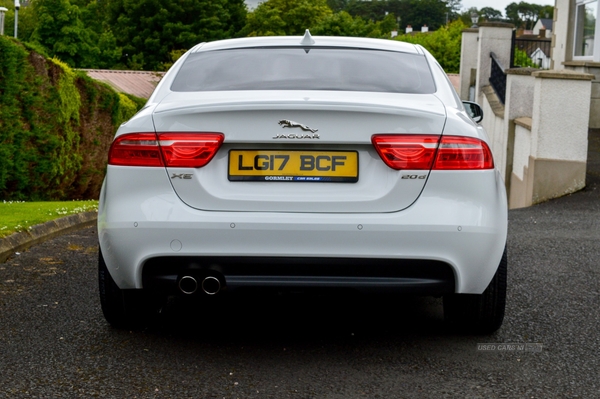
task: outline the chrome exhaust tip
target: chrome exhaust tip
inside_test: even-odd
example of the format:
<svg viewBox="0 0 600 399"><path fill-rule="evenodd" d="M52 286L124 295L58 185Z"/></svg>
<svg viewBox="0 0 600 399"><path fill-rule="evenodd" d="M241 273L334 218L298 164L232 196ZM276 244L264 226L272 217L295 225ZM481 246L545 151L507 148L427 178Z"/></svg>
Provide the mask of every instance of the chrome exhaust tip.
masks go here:
<svg viewBox="0 0 600 399"><path fill-rule="evenodd" d="M219 279L213 276L207 276L202 282L201 287L203 292L208 295L216 295L221 289L221 283Z"/></svg>
<svg viewBox="0 0 600 399"><path fill-rule="evenodd" d="M178 285L181 292L187 295L191 295L195 293L197 291L198 287L198 283L196 279L194 277L190 276L183 276L179 281Z"/></svg>

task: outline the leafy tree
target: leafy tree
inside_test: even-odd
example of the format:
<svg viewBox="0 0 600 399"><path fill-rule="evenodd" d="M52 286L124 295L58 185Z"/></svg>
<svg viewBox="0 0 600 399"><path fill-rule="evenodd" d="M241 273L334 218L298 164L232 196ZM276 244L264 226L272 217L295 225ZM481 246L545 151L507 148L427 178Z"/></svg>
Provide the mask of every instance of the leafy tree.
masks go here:
<svg viewBox="0 0 600 399"><path fill-rule="evenodd" d="M89 33L93 48L89 67L93 68L108 69L118 67L124 69L125 65L118 65L122 54L122 49L118 44L115 36L108 22L106 13L103 4L98 4L98 0L70 0L72 4L77 5L80 10L80 18Z"/></svg>
<svg viewBox="0 0 600 399"><path fill-rule="evenodd" d="M486 21L502 21L503 17L502 12L491 7L483 7L479 12L479 16L485 20Z"/></svg>
<svg viewBox="0 0 600 399"><path fill-rule="evenodd" d="M374 0L370 1L354 0L349 0L345 10L353 16L359 16L366 20L377 21L382 21L387 15L392 14L400 17L401 26L411 25L415 27L419 27L426 25L431 29L436 29L446 24L447 19L451 20L455 19L460 8L460 0Z"/></svg>
<svg viewBox="0 0 600 399"><path fill-rule="evenodd" d="M338 12L345 10L346 7L348 3L348 0L327 0L327 4L332 10L333 11L337 13Z"/></svg>
<svg viewBox="0 0 600 399"><path fill-rule="evenodd" d="M303 35L306 29L317 25L324 19L332 14L332 11L327 4L326 0L268 0L259 4L256 9L248 14L245 26L240 33L245 36L297 35Z"/></svg>
<svg viewBox="0 0 600 399"><path fill-rule="evenodd" d="M455 20L459 18L460 17L460 13L462 6L461 0L446 0L447 7L449 20Z"/></svg>
<svg viewBox="0 0 600 399"><path fill-rule="evenodd" d="M532 29L538 19L542 18L551 17L553 14L553 6L544 6L536 4L533 4L522 1L518 3L514 2L509 4L505 9L507 19L517 27L517 28Z"/></svg>
<svg viewBox="0 0 600 399"><path fill-rule="evenodd" d="M35 42L47 49L50 55L59 59L74 67L89 67L92 63L96 49L92 42L90 31L86 28L81 20L79 7L73 5L67 0L37 0L32 4L34 17L37 22L31 38Z"/></svg>
<svg viewBox="0 0 600 399"><path fill-rule="evenodd" d="M358 16L354 17L343 11L324 18L320 23L311 28L311 33L315 35L332 36L370 37L377 38L389 38L391 31L396 29L396 20L393 14L389 14L381 21L375 22L366 20Z"/></svg>
<svg viewBox="0 0 600 399"><path fill-rule="evenodd" d="M425 33L418 33L414 35L400 35L395 39L398 40L421 45L431 52L447 73L458 73L460 68L460 55L462 32L467 26L459 19L433 32Z"/></svg>
<svg viewBox="0 0 600 399"><path fill-rule="evenodd" d="M133 69L160 69L163 64L170 61L170 52L174 50L188 49L200 42L229 38L235 36L245 23L246 7L243 0L107 0L105 7L108 14L108 23L116 39L116 44L122 48L121 64Z"/></svg>
<svg viewBox="0 0 600 399"><path fill-rule="evenodd" d="M426 25L432 30L436 30L445 24L447 8L447 3L442 0L403 0L402 2L403 10L396 14L401 16L403 25L411 25L416 28Z"/></svg>
<svg viewBox="0 0 600 399"><path fill-rule="evenodd" d="M345 9L351 16L359 16L365 20L376 21L382 20L385 16L387 12L392 12L397 14L397 9L390 5L388 1L384 0L373 0L369 1L357 0L349 0Z"/></svg>
<svg viewBox="0 0 600 399"><path fill-rule="evenodd" d="M315 26L311 28L311 33L315 35L332 36L366 37L373 31L376 29L376 24L370 21L365 20L359 16L353 17L345 11L341 11L341 12L329 15L322 20Z"/></svg>

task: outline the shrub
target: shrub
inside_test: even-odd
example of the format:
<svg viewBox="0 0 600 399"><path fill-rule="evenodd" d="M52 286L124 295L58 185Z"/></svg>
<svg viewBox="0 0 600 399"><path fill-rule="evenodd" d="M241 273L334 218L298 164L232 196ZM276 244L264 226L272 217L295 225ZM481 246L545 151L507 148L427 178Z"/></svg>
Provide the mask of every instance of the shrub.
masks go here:
<svg viewBox="0 0 600 399"><path fill-rule="evenodd" d="M0 200L42 200L97 199L106 164L106 155L117 126L130 117L139 109L141 101L117 93L107 85L94 81L81 72L74 71L58 59L48 59L8 36L0 36Z"/></svg>

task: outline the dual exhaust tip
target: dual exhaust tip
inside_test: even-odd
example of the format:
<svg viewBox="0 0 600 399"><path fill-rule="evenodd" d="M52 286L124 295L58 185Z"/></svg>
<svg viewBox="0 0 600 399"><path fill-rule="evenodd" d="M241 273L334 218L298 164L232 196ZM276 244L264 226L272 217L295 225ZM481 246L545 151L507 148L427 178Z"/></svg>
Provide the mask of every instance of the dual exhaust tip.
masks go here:
<svg viewBox="0 0 600 399"><path fill-rule="evenodd" d="M220 279L214 276L209 276L205 277L199 282L196 278L192 276L187 275L182 277L179 281L178 286L181 292L186 295L191 295L195 294L199 289L205 294L211 296L215 295L219 293L223 287Z"/></svg>

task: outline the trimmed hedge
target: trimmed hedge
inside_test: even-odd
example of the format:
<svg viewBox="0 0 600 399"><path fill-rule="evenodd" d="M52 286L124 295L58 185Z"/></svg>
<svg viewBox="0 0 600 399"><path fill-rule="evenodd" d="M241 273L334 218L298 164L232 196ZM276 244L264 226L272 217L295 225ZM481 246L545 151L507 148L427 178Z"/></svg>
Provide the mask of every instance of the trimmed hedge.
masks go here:
<svg viewBox="0 0 600 399"><path fill-rule="evenodd" d="M97 199L105 172L107 153L117 127L136 113L145 101L116 92L106 84L95 81L82 72L73 70L57 59L48 59L8 36L0 36L0 200L24 200L31 201L46 200Z"/></svg>

